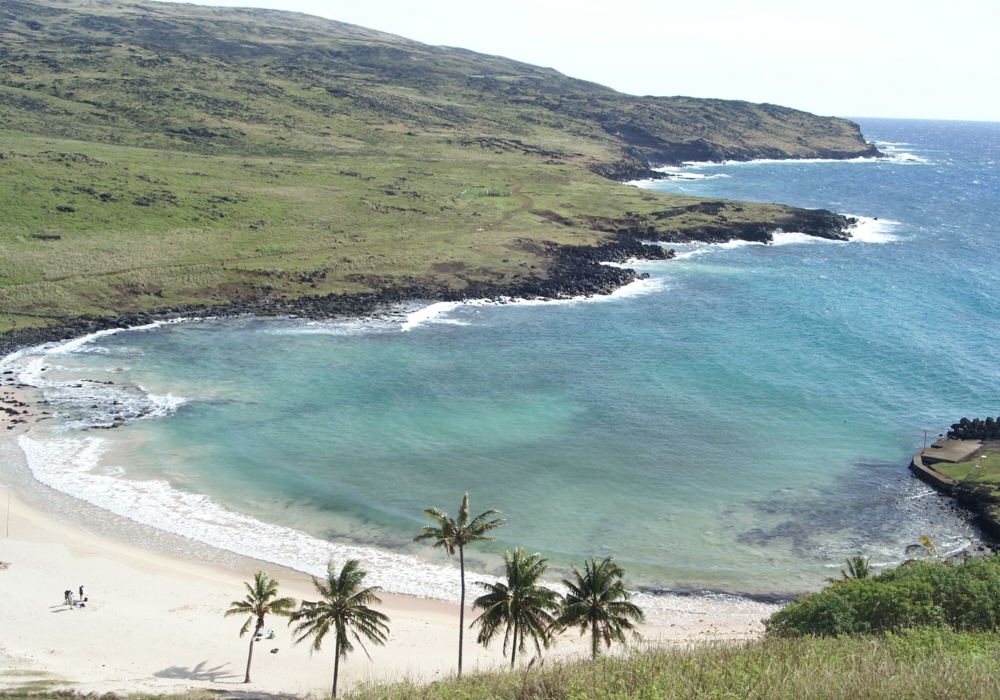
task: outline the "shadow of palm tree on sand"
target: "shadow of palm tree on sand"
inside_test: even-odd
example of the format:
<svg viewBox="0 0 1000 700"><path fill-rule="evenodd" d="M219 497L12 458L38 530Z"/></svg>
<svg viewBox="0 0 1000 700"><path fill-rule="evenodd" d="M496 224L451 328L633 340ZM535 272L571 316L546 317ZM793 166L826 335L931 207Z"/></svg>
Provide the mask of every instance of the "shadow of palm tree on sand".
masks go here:
<svg viewBox="0 0 1000 700"><path fill-rule="evenodd" d="M179 666L173 666L154 673L154 677L169 679L181 679L217 682L232 679L242 678L228 669L228 663L211 668L207 668L208 662L204 661L191 668Z"/></svg>

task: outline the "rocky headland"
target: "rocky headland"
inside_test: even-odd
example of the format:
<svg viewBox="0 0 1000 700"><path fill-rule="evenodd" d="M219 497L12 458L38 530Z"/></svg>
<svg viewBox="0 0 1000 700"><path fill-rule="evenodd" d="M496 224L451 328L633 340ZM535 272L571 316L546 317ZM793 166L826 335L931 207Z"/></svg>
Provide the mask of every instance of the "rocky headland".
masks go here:
<svg viewBox="0 0 1000 700"><path fill-rule="evenodd" d="M692 229L684 235L666 235L637 217L616 219L588 217L592 229L612 234L607 242L594 246L576 246L524 241L523 245L536 247L540 257L549 261L529 278L500 284L465 278L464 288L426 284L399 285L372 275L363 280L376 292L355 294L332 294L286 298L264 295L257 298L232 303L172 306L152 310L102 316L84 315L55 325L14 330L0 334L0 355L48 342L65 340L104 330L132 327L181 318L243 316L289 316L321 319L368 316L406 302L531 299L555 299L606 294L646 276L630 268L606 263L624 264L631 260L668 260L675 257L675 251L657 243L720 243L737 239L768 244L776 231L795 231L830 240L848 240L855 219L823 210L795 210L786 217L770 223L718 225ZM715 214L734 203L710 202L678 210L658 212L660 219L702 209ZM552 212L531 212L559 223L560 217ZM580 225L578 221L568 221L565 225Z"/></svg>

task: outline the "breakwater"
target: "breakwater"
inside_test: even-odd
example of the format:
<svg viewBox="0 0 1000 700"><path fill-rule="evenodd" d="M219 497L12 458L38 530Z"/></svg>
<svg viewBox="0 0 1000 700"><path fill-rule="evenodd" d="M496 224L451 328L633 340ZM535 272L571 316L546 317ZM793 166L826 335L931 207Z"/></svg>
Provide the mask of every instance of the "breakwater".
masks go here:
<svg viewBox="0 0 1000 700"><path fill-rule="evenodd" d="M1000 418L987 417L984 421L977 418L970 420L964 417L957 423L953 424L947 436L951 438L963 440L995 440L1000 439Z"/></svg>

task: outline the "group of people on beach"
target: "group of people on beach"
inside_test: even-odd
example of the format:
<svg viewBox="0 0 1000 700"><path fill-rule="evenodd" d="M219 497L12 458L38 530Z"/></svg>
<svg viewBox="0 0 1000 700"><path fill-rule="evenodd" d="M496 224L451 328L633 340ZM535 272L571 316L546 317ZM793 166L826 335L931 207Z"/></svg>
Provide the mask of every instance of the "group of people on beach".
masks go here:
<svg viewBox="0 0 1000 700"><path fill-rule="evenodd" d="M82 584L79 588L79 600L74 600L74 595L72 590L67 589L64 593L64 600L66 605L71 609L75 607L84 608L89 600L86 594L84 586Z"/></svg>

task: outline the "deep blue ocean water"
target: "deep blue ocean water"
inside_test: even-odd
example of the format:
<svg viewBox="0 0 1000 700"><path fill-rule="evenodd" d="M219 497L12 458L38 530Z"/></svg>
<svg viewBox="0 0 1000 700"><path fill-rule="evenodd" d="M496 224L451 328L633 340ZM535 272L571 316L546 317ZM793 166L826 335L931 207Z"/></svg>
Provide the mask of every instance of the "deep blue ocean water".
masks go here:
<svg viewBox="0 0 1000 700"><path fill-rule="evenodd" d="M343 322L250 319L185 323L111 335L15 360L63 414L62 422L21 442L37 478L50 486L135 520L208 543L307 570L319 567L328 546L355 545L381 552L379 581L395 590L435 595L434 567L419 568L425 549L410 542L432 504L455 514L463 491L470 491L473 509L500 508L508 520L495 544L475 552L471 566L482 574L496 571L498 551L515 546L543 552L560 572L588 556L615 555L635 586L787 593L818 587L850 556L863 554L882 566L902 560L904 547L924 533L949 552L969 544L976 532L908 473L909 455L961 417L1000 415L1000 359L998 235L1000 124L860 119L864 134L891 156L875 162L770 162L699 165L674 170L680 177L645 186L702 196L784 203L866 217L856 242L836 243L783 234L776 245L678 246L678 260L636 264L651 280L608 299L551 304L438 306L436 315ZM151 414L114 431L82 431L82 427L134 411ZM72 386L81 377L116 381L114 386Z"/></svg>

